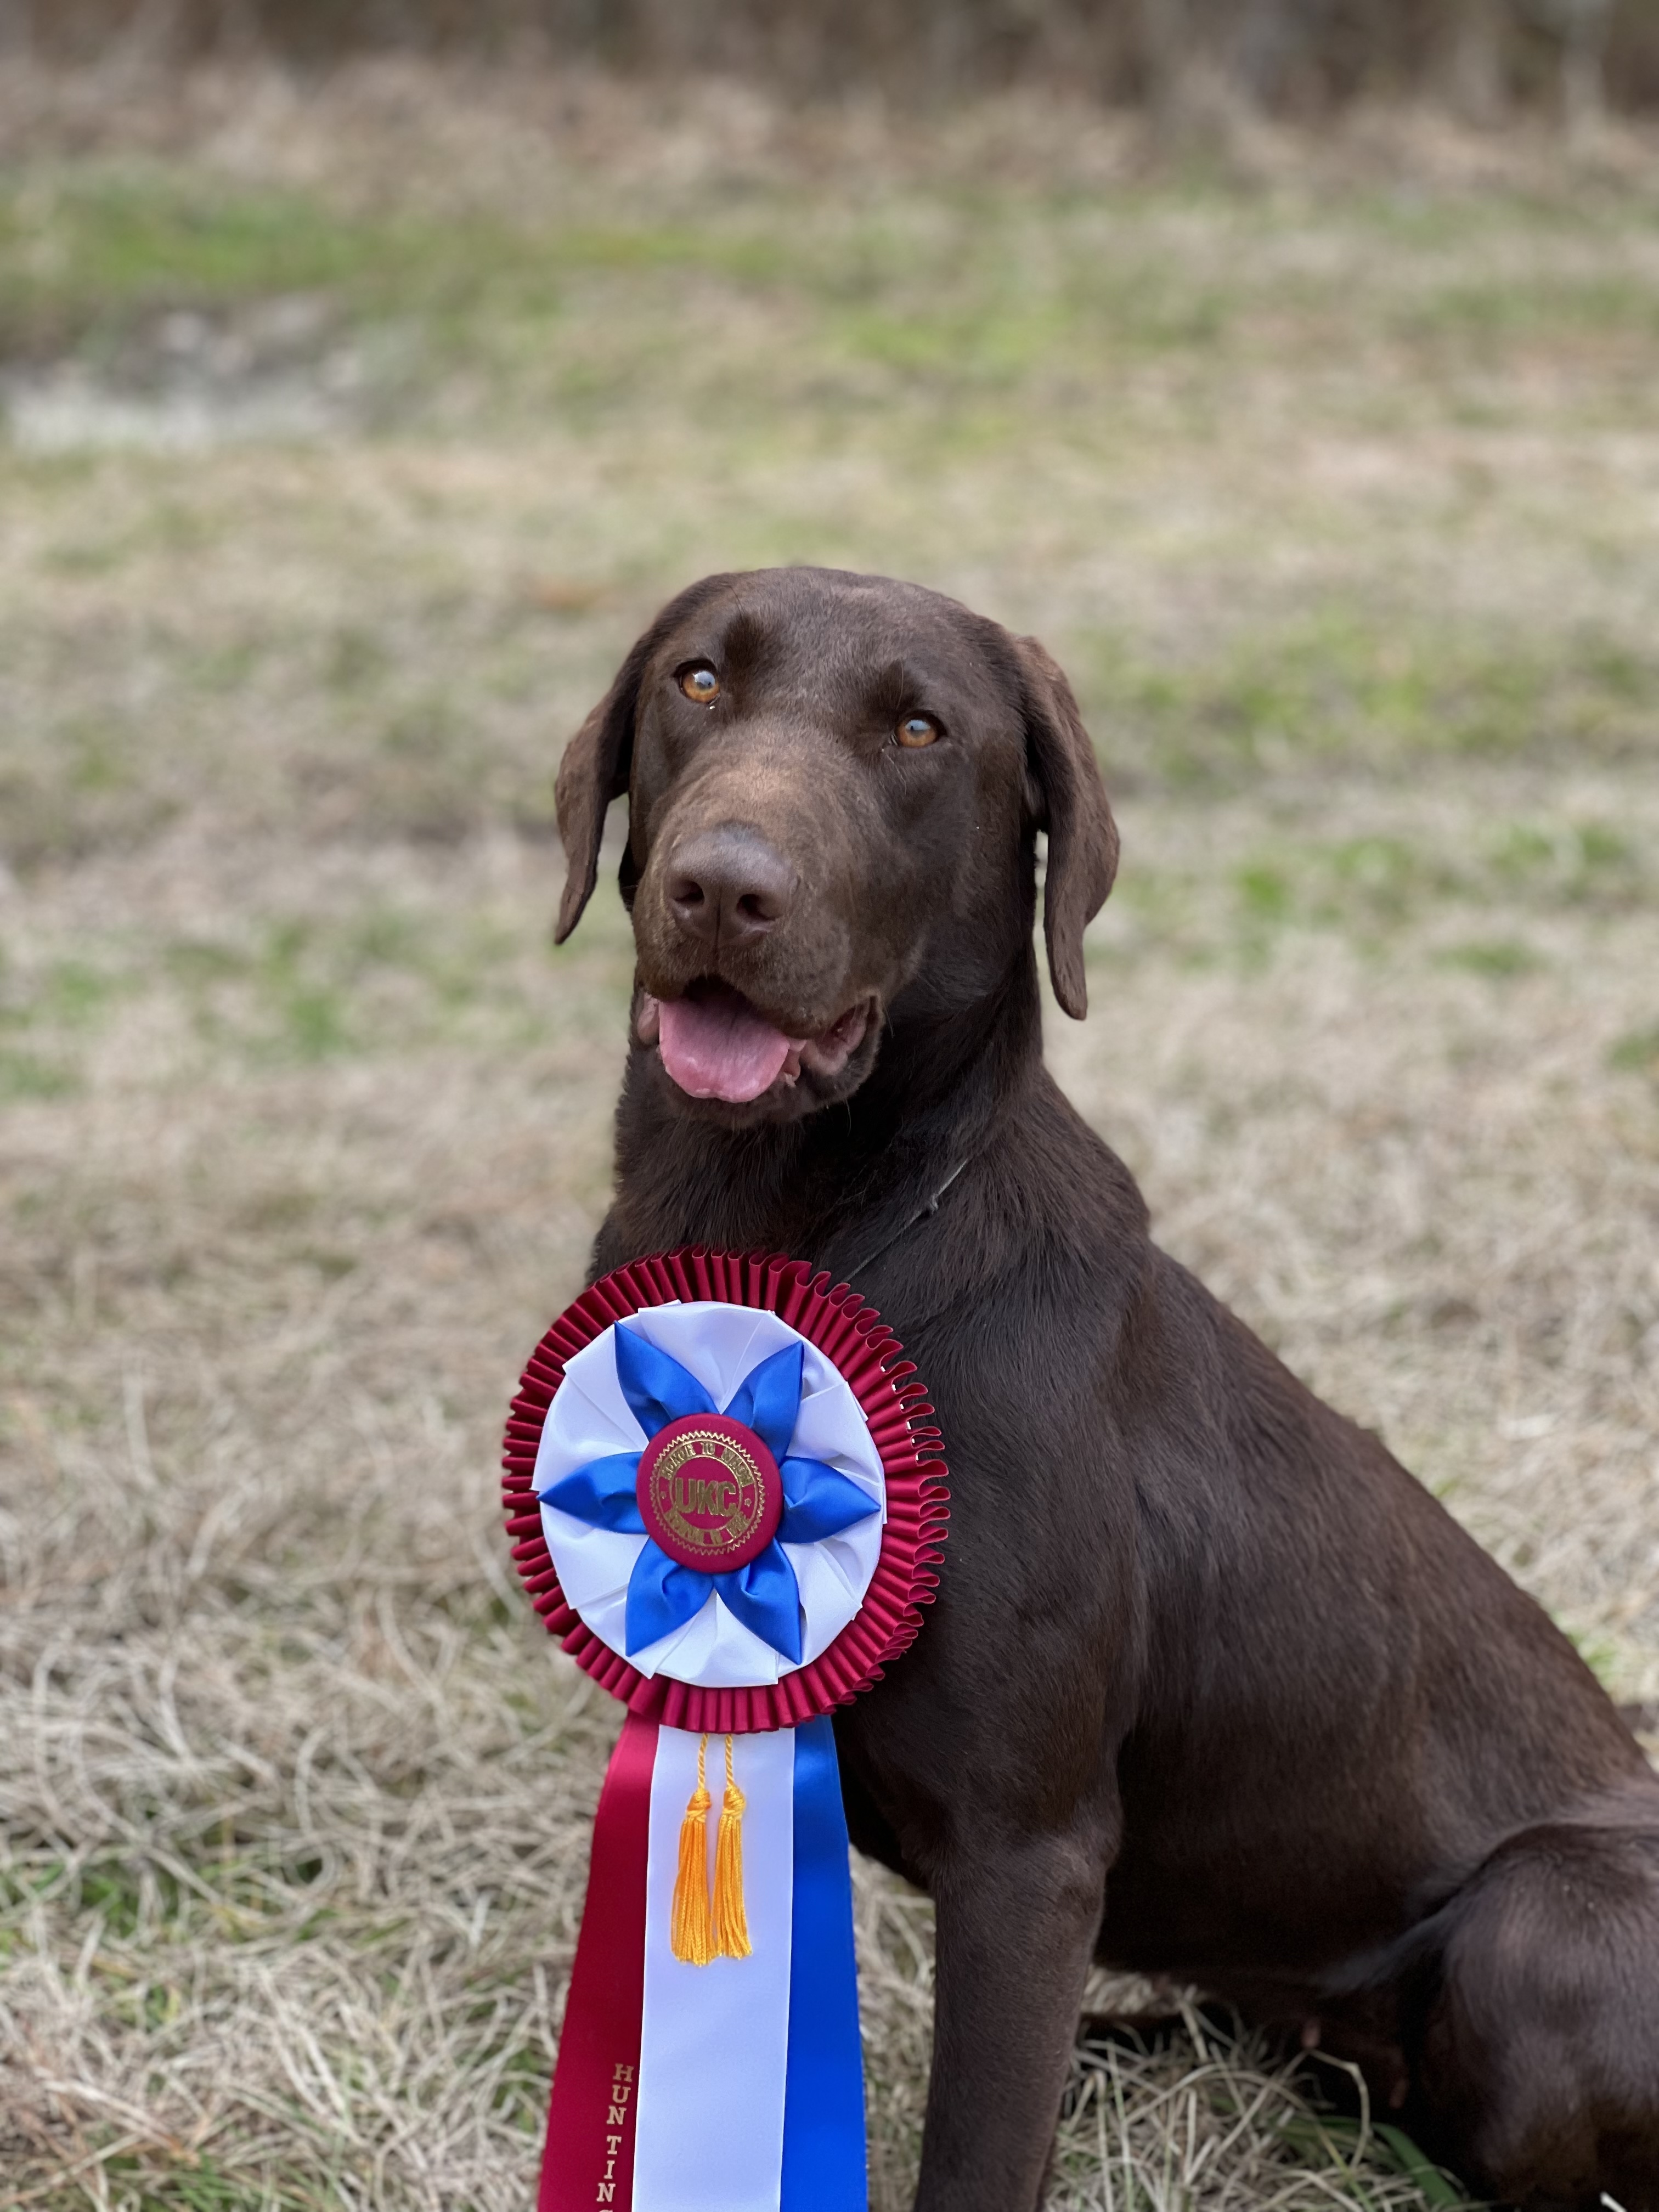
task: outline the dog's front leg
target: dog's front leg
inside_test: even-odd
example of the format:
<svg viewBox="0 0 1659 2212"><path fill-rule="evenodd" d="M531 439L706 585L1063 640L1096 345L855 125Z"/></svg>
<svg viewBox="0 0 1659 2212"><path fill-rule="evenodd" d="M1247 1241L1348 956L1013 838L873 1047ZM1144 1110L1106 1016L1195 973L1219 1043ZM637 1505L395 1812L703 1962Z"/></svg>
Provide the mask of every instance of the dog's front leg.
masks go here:
<svg viewBox="0 0 1659 2212"><path fill-rule="evenodd" d="M937 1957L935 2038L916 2212L1033 2212L1038 2203L1103 1903L1112 1840L1098 1821L1063 1832L1004 1839L967 1834L936 1871Z"/></svg>

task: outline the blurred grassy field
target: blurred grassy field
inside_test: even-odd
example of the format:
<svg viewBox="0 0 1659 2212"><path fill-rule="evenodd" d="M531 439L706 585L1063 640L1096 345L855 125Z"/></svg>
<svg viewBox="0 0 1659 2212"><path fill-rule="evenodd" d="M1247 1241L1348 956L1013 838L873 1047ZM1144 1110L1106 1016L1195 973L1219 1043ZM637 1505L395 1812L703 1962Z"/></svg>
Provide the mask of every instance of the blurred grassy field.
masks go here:
<svg viewBox="0 0 1659 2212"><path fill-rule="evenodd" d="M20 2205L501 2209L526 2204L612 1709L532 1629L493 1516L498 1422L524 1352L574 1287L605 1200L630 948L608 889L563 952L546 941L561 872L550 802L558 749L659 599L706 568L811 558L917 577L1048 641L1078 683L1125 831L1121 884L1091 934L1091 1019L1049 1022L1050 1055L1075 1098L1145 1181L1161 1232L1317 1387L1375 1425L1564 1621L1620 1698L1659 1698L1659 171L1465 173L1291 162L1244 186L1101 155L1077 118L992 120L977 140L888 118L798 144L708 86L600 105L561 135L483 87L392 78L380 94L296 99L255 79L169 137L107 101L97 129L28 140L0 174L0 2162ZM1195 2024L1195 2039L1142 2058L1081 2053L1062 2124L1054 2203L1068 2209L1448 2202L1401 2139L1318 2117L1305 2087ZM859 1906L878 2212L908 2201L927 2063L930 1922L924 1902L866 1878Z"/></svg>

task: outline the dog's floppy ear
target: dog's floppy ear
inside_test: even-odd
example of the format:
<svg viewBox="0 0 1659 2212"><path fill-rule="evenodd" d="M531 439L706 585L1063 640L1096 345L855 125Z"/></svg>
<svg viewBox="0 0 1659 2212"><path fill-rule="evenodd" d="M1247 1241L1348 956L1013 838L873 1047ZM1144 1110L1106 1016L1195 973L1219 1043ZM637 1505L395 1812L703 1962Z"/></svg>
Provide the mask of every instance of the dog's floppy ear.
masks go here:
<svg viewBox="0 0 1659 2212"><path fill-rule="evenodd" d="M554 935L556 943L562 943L574 927L593 890L606 812L611 800L626 793L630 775L635 720L641 674L655 635L651 632L634 647L605 697L592 708L567 746L558 769L556 787L556 817L568 867Z"/></svg>
<svg viewBox="0 0 1659 2212"><path fill-rule="evenodd" d="M611 801L628 792L631 770L635 727L640 688L647 665L668 629L732 579L724 574L707 577L672 599L632 647L604 698L590 712L568 744L560 763L556 784L556 818L568 868L553 937L561 945L573 931L593 890L606 812Z"/></svg>
<svg viewBox="0 0 1659 2212"><path fill-rule="evenodd" d="M1046 648L1033 637L1016 640L1024 694L1028 775L1035 825L1048 831L1048 853L1044 896L1044 926L1052 984L1059 1004L1073 1018L1082 1019L1088 1005L1082 933L1110 891L1118 861L1119 839L1094 752L1069 683Z"/></svg>

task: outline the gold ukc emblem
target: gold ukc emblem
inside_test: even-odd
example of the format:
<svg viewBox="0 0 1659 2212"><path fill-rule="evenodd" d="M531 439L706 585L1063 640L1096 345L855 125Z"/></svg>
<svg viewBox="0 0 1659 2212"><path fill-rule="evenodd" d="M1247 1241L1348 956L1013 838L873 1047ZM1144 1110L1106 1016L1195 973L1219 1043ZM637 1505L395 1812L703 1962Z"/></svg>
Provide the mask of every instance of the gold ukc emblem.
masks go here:
<svg viewBox="0 0 1659 2212"><path fill-rule="evenodd" d="M711 1565L751 1544L765 1511L766 1496L761 1469L754 1457L734 1437L713 1430L689 1429L672 1438L657 1456L650 1472L650 1503L665 1528L688 1552L707 1557Z"/></svg>

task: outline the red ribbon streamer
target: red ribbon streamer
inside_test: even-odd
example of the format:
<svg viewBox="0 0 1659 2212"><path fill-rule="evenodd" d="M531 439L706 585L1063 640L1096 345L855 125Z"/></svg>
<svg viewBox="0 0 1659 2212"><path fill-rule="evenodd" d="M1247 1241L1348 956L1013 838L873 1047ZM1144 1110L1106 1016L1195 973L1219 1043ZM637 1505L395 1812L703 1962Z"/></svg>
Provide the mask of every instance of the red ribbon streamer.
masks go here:
<svg viewBox="0 0 1659 2212"><path fill-rule="evenodd" d="M631 2207L642 2012L650 1797L659 1726L630 1712L609 1765L595 1818L587 1890L554 2076L538 2212L593 2212L594 2207Z"/></svg>

